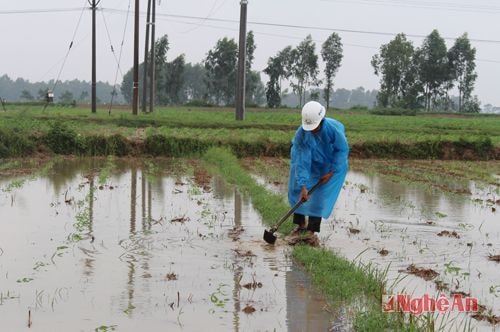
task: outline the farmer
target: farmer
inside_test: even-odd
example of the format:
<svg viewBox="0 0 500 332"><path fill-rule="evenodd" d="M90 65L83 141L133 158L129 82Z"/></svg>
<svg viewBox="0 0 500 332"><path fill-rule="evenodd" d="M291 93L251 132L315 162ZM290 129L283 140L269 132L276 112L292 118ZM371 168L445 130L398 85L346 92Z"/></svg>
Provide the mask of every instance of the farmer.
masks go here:
<svg viewBox="0 0 500 332"><path fill-rule="evenodd" d="M306 201L294 212L293 222L298 225L292 234L306 233L310 235L320 231L320 225L322 218L329 218L344 182L348 168L348 159L349 147L345 135L343 123L330 118L325 118L325 108L318 102L312 101L305 104L302 110L302 126L298 128L292 141L288 198L291 206L295 205L300 199ZM319 181L322 183L316 191L309 196L307 191Z"/></svg>

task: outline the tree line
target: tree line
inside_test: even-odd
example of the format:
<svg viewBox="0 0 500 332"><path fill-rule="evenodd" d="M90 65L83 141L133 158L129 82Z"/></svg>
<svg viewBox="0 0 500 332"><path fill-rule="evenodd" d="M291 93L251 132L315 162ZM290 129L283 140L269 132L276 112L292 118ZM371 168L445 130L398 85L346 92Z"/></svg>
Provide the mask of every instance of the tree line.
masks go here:
<svg viewBox="0 0 500 332"><path fill-rule="evenodd" d="M165 35L155 42L155 75L156 79L155 96L155 103L162 105L175 104L184 104L188 103L202 105L207 104L221 106L233 105L235 101L238 57L238 46L235 40L226 37L219 39L214 47L208 51L207 55L203 62L198 64L186 63L184 53L169 62L167 58L169 47L168 35ZM253 63L256 46L253 32L251 31L247 34L246 45L246 104L252 106L262 105L264 101L264 87L259 72L252 70ZM121 91L126 101L131 103L132 97L133 73L131 68L124 76L121 87ZM142 85L144 81L143 72L143 62L139 67L139 84ZM141 100L143 91L139 91ZM151 59L151 54L148 54L148 59Z"/></svg>
<svg viewBox="0 0 500 332"><path fill-rule="evenodd" d="M323 93L322 97L317 90L310 93L310 99L316 100L321 97L326 101L327 108L329 108L334 84L333 80L341 64L343 53L341 38L338 34L332 33L322 45L321 53L322 59L325 63L324 74L324 81L318 78L319 73L318 56L316 53L316 45L309 34L297 47L288 46L281 50L276 55L269 58L267 66L263 71L270 77L266 87L266 97L268 107L273 108L280 107L282 103L284 87L282 86L287 82L299 99L298 106L304 105L307 90L311 87L317 87L324 83Z"/></svg>
<svg viewBox="0 0 500 332"><path fill-rule="evenodd" d="M376 75L380 76L380 89L377 99L379 105L385 107L398 107L412 109L424 109L428 111L442 111L479 112L480 106L477 96L472 96L475 81L477 77L475 61L476 49L472 47L466 33L456 39L454 45L449 49L437 30L433 30L424 40L420 47L415 48L402 32L387 44L381 46L379 53L373 56L371 63ZM454 89L459 92L457 100L451 97L450 92Z"/></svg>
<svg viewBox="0 0 500 332"><path fill-rule="evenodd" d="M270 79L265 87L262 81L259 72L252 70L256 46L253 31L247 33L246 46L246 104L250 106L259 106L267 102L268 107L273 108L282 106L282 99L287 95L288 101L294 100L294 95L298 96L298 102L295 106L304 104L307 96L311 99L318 99L323 98L329 107L333 91L333 80L342 60L342 44L339 36L334 32L322 46L321 55L325 64L324 81L319 80L318 57L315 53L315 44L310 35L295 48L288 46L274 57L270 58L264 72ZM155 73L156 77L155 102L159 104L177 104L194 103L230 106L234 104L236 90L238 55L238 45L235 40L225 37L218 40L216 44L207 54L202 63L196 64L186 63L184 53L171 61L167 61L169 46L168 36L166 35L155 42ZM133 74L131 69L125 74L121 87L121 91L126 101L131 103L132 97ZM286 95L288 90L282 87L286 80L294 93ZM143 62L139 66L140 71L139 84L143 83ZM323 94L315 88L324 82Z"/></svg>
<svg viewBox="0 0 500 332"><path fill-rule="evenodd" d="M12 79L7 75L2 75L0 78L0 98L13 102L40 102L45 101L47 91L55 86L53 79L47 82L31 82L22 78ZM59 81L54 92L55 98L55 102L66 104L76 103L83 104L90 103L90 82L75 79L70 81ZM103 82L97 82L96 88L98 103L109 103L113 93L116 93L114 100L117 103L125 103L123 97L110 84Z"/></svg>
<svg viewBox="0 0 500 332"><path fill-rule="evenodd" d="M354 106L374 106L439 111L479 112L480 106L477 96L472 95L477 77L475 61L476 49L472 47L466 33L456 39L454 44L449 50L438 31L434 30L424 40L420 47L415 47L402 32L388 43L381 46L379 52L370 60L375 74L380 77L380 90L366 91L362 88L351 90L342 89L334 90L334 80L343 60L343 46L340 36L333 32L321 46L320 53L316 55L316 45L310 34L296 46L288 46L269 58L263 72L270 78L264 86L259 72L252 69L256 47L254 34L251 30L247 35L246 46L246 105L259 106L266 104L270 108L302 106L307 100L320 100L328 107L348 108ZM183 104L202 105L233 106L235 101L238 57L238 46L234 39L224 37L219 40L200 63L186 63L184 53L169 61L168 54L170 46L167 34L155 41L155 103L162 105L179 105ZM47 90L54 82L30 83L21 79L14 81L5 75L0 78L0 97L9 100L33 101L43 99ZM131 68L124 76L120 89L121 94L108 84L99 82L97 88L99 102L107 102L113 94L117 103L132 103L133 72ZM55 98L62 102L88 102L90 89L89 82L75 80L59 83ZM139 84L143 85L143 62L139 67ZM319 60L323 60L323 72L320 79ZM138 90L142 101L142 89ZM148 60L151 64L151 53Z"/></svg>

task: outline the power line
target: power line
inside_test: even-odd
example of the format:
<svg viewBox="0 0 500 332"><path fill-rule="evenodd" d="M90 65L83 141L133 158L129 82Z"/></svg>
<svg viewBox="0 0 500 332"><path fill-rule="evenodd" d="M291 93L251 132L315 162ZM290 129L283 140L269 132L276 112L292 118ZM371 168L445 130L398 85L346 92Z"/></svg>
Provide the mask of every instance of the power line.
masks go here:
<svg viewBox="0 0 500 332"><path fill-rule="evenodd" d="M262 35L274 37L281 38L296 40L303 40L303 38L301 37L290 35L281 34L277 34L265 32L255 30L251 30L257 35ZM205 27L222 30L229 31L238 31L238 28L231 28L213 25L204 24L203 26ZM344 46L349 46L370 49L379 49L379 47L350 43L343 43ZM181 24L192 25L198 25L198 23L190 22L183 21L166 18L165 21ZM323 43L324 40L313 39L313 41L319 43Z"/></svg>
<svg viewBox="0 0 500 332"><path fill-rule="evenodd" d="M248 21L248 25L267 26L274 27L312 30L334 32L352 33L385 36L395 36L399 33L391 32L387 32L364 30L351 29L333 28L313 26L296 25L254 21ZM160 13L156 16L163 17L168 17L195 20L201 20L217 22L231 23L235 23L239 24L239 21L230 19L214 18L201 17L197 16L181 15ZM470 41L481 43L489 43L500 44L500 40L481 39L469 38ZM123 13L125 10L108 8L102 8L102 10L118 13ZM414 38L426 38L428 35L414 34L405 34L406 36ZM443 39L450 40L457 40L453 37L442 36ZM140 15L145 15L142 11Z"/></svg>
<svg viewBox="0 0 500 332"><path fill-rule="evenodd" d="M500 12L500 7L486 5L470 4L464 4L445 2L417 1L387 0L319 0L323 2L333 2L349 4L356 4L377 6L402 7L418 8L438 10L448 10L468 12L474 12L494 14Z"/></svg>
<svg viewBox="0 0 500 332"><path fill-rule="evenodd" d="M52 89L53 94L54 93L58 83L64 67L66 63L68 57L74 43L74 41L82 19L84 11L87 8L85 7L80 8L81 12L76 26L73 35L68 49L60 69L56 80Z"/></svg>
<svg viewBox="0 0 500 332"><path fill-rule="evenodd" d="M123 32L118 61L117 69L115 73L115 77L113 87L113 91L109 107L108 114L111 114L112 104L113 106L114 97L116 93L116 88L118 76L118 72L122 73L122 77L123 77L123 73L121 72L120 65L124 43L127 28L128 24L129 16L131 5L131 0L129 0L127 14Z"/></svg>
<svg viewBox="0 0 500 332"><path fill-rule="evenodd" d="M186 31L182 32L183 33L188 33L193 31L204 25L205 25L206 20L216 14L217 11L225 4L227 0L224 0L216 9L216 6L218 2L218 0L216 0L213 5L211 9L205 18L199 23L198 23L192 28Z"/></svg>
<svg viewBox="0 0 500 332"><path fill-rule="evenodd" d="M297 40L302 40L304 38L290 35L278 34L252 30L256 35L264 35L273 37L290 39ZM343 41L343 45L346 46L362 48L377 50L380 48L373 46L351 43L344 43ZM238 31L238 29L206 24L203 24L204 27L223 30L228 31ZM164 20L175 23L190 25L198 26L200 23L189 22L167 18L164 18ZM496 63L500 63L500 61L488 59L479 59L479 58L475 61L483 62ZM321 40L314 39L312 40L318 43L322 43L325 41ZM114 12L118 14L122 13Z"/></svg>
<svg viewBox="0 0 500 332"><path fill-rule="evenodd" d="M123 76L123 73L121 69L120 64L119 62L113 46L112 40L107 23L106 18L105 20L104 12L101 11L102 16L105 28L110 46L110 48L116 63L117 63L117 67L121 75Z"/></svg>
<svg viewBox="0 0 500 332"><path fill-rule="evenodd" d="M387 32L363 30L351 29L333 28L313 26L309 26L286 24L271 23L267 22L248 21L248 24L255 25L301 29L324 31L362 34L386 36L394 36L398 34L394 32ZM0 15L5 14L45 13L76 11L83 9L81 8L53 8L51 9L38 9L16 10L12 10L0 11ZM157 16L162 17L182 18L186 19L208 21L230 23L240 23L236 20L217 18L170 14L158 13ZM469 38L470 41L481 43L489 43L500 44L500 40L485 39ZM101 10L105 10L109 12L122 13L122 14L127 12L125 10L109 8L101 8ZM414 38L426 38L426 35L416 34L405 34L406 36ZM447 40L454 40L457 38L444 36L443 38ZM492 7L489 9L500 11L500 8L496 7ZM321 0L324 1L344 1L342 0ZM369 2L379 3L375 0L373 0ZM140 12L140 15L145 15L145 12ZM356 0L359 2L363 2L363 0ZM349 0L350 4L354 0Z"/></svg>
<svg viewBox="0 0 500 332"><path fill-rule="evenodd" d="M0 11L0 15L15 14L29 14L50 13L71 12L73 12L82 10L82 7L77 7L75 8L60 8L40 9L36 9L14 10L4 10ZM83 7L83 9L87 8L88 7Z"/></svg>

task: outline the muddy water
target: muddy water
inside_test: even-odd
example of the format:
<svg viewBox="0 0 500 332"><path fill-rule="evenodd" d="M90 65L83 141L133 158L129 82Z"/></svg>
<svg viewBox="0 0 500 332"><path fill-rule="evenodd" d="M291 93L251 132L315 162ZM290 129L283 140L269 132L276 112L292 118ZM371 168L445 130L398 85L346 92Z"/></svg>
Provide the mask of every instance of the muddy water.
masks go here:
<svg viewBox="0 0 500 332"><path fill-rule="evenodd" d="M322 243L349 259L376 265L381 271L388 267L388 279L395 283L395 290L418 296L426 294L436 297L440 294L435 285L436 280L447 283L449 290L444 292L448 297L451 291L468 293L479 299L479 303L486 306L495 315L500 316L500 264L488 260L489 255L500 255L500 206L492 202L500 199L498 186L481 186L474 183L469 183L472 196L445 194L438 191L430 191L420 186L392 182L380 177L356 172L349 172L346 184L330 219L323 222L321 234ZM420 268L431 268L440 274L435 280L428 281L403 272L411 263ZM469 316L453 314L446 318L448 322L446 330L464 329L464 323L468 324ZM269 189L286 194L286 184L272 184L257 175L260 182L267 185ZM471 325L476 329L488 331L494 329L491 325L471 320ZM438 236L441 231L455 232L458 237ZM383 256L378 253L383 249L388 250L388 255ZM437 316L439 320L443 319L443 315Z"/></svg>
<svg viewBox="0 0 500 332"><path fill-rule="evenodd" d="M49 176L28 180L19 188L0 192L0 326L2 331L90 331L114 328L118 331L285 331L326 331L333 326L342 331L349 327L343 322L332 322L332 315L326 309L324 300L311 290L308 279L288 258L284 247L270 248L261 241L263 229L258 216L248 200L218 179L212 179L209 185L198 186L192 176L167 174L146 177L141 168L117 162L109 178L99 183L99 171L104 163L93 160L57 163ZM13 179L2 178L0 188L8 188ZM164 171L175 168L168 164L158 164L155 168ZM243 231L232 232L235 227L242 227ZM28 329L29 311L32 325Z"/></svg>

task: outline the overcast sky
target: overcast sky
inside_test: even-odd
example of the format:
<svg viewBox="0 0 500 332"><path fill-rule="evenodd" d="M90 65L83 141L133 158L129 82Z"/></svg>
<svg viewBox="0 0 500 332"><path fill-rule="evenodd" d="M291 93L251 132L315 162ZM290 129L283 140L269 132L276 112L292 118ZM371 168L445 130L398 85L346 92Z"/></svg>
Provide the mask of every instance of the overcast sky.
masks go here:
<svg viewBox="0 0 500 332"><path fill-rule="evenodd" d="M484 105L488 103L500 105L498 86L500 82L500 4L493 0L324 0L248 0L248 21L254 22L272 23L338 29L395 33L403 32L412 35L427 35L434 29L438 29L443 37L455 38L467 31L470 39L485 40L499 40L499 42L471 42L477 50L477 67L478 77L475 91ZM61 74L61 80L74 79L91 80L91 14L89 10L84 11L79 28L75 29L82 11L54 11L60 9L89 7L86 0L52 0L44 2L37 0L9 1L0 0L0 75L7 74L14 79L20 77L34 81L56 79L75 31L74 45ZM238 23L218 22L212 19L239 20L239 0L158 0L156 37L168 34L171 48L168 54L169 61L183 52L188 62L200 62L219 39L225 36L238 39ZM126 12L130 1L131 9L124 41L121 66L125 73L133 64L133 0L102 0L99 6L103 10L97 14L98 43L97 55L98 59L97 75L99 80L114 83L117 65L110 44L106 28L107 24L112 45L118 58L127 16ZM393 36L347 32L339 32L344 46L344 60L335 80L335 88L354 88L362 86L368 89L377 89L379 80L373 73L370 61L381 45L391 40ZM255 32L257 48L255 54L254 70L263 70L269 57L289 45L296 45L310 33L316 42L318 55L322 43L331 32L312 29L303 29L288 27L274 27L249 23L248 29ZM36 13L5 13L9 10L46 9L50 12ZM162 14L194 16L208 19L173 18ZM147 0L140 0L141 11L146 11ZM420 46L422 38L411 38L415 46ZM142 33L140 53L143 60L144 37ZM141 16L141 29L143 33L145 17ZM447 40L447 44L450 48L454 40ZM263 81L268 78L263 74ZM119 74L118 83L122 80Z"/></svg>

